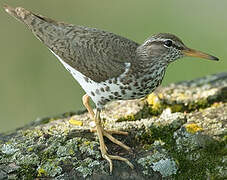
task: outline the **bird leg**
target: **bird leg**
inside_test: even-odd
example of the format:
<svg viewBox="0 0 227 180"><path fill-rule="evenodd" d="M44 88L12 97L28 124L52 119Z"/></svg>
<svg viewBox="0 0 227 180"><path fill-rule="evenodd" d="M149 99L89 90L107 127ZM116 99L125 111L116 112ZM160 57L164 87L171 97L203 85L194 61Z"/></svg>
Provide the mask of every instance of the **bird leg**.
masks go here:
<svg viewBox="0 0 227 180"><path fill-rule="evenodd" d="M86 93L82 98L83 103L86 108L88 111L90 115L90 118L93 119L94 119L95 115L93 109L91 107L89 102L90 98ZM128 132L121 131L117 130L119 131L113 130L106 130L106 132L108 132L110 134L126 135L128 135ZM94 129L89 130L92 132L96 132L98 130Z"/></svg>
<svg viewBox="0 0 227 180"><path fill-rule="evenodd" d="M131 150L130 147L127 146L112 136L111 134L117 134L128 135L128 133L127 132L119 131L114 131L110 130L108 131L103 129L100 116L100 110L97 109L96 115L94 112L89 103L89 101L90 97L86 94L85 94L82 99L83 99L83 103L86 108L88 111L92 119L94 119L96 125L96 129L92 129L91 132L97 132L99 140L101 153L103 158L104 158L109 162L110 166L110 171L111 173L113 168L112 161L113 159L118 160L120 160L126 162L132 169L133 167L133 165L125 158L123 158L119 156L109 155L107 152L107 148L104 141L103 136L106 136L109 140L125 149L129 151Z"/></svg>
<svg viewBox="0 0 227 180"><path fill-rule="evenodd" d="M114 138L104 130L101 124L100 111L98 108L97 111L95 115L95 120L97 131L98 136L99 140L101 153L103 158L104 158L109 162L110 166L110 171L112 174L113 167L112 160L117 160L124 161L126 163L133 169L134 167L132 163L128 161L128 159L118 156L113 155L109 155L107 152L107 148L106 148L104 140L103 135L110 139L113 142L123 147L128 150L130 150L130 148Z"/></svg>
<svg viewBox="0 0 227 180"><path fill-rule="evenodd" d="M82 98L83 103L86 108L88 111L91 117L89 118L94 119L95 114L94 113L94 112L89 103L89 100L90 98L86 93Z"/></svg>

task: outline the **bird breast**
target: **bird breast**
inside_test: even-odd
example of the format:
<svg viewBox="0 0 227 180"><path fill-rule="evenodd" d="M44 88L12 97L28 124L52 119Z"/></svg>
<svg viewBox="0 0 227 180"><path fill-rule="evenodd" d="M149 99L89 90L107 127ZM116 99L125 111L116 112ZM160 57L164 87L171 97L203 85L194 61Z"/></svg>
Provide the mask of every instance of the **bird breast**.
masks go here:
<svg viewBox="0 0 227 180"><path fill-rule="evenodd" d="M164 65L158 68L158 65L154 65L153 67L141 69L137 71L137 73L130 71L131 63L125 63L125 72L118 77L112 78L102 82L96 82L87 77L80 72L73 68L68 64L64 62L61 58L52 51L51 51L59 60L63 65L71 74L78 82L84 90L91 98L98 108L102 109L105 104L113 100L126 100L142 98L151 92L157 87L158 87L162 80L164 75L165 69Z"/></svg>

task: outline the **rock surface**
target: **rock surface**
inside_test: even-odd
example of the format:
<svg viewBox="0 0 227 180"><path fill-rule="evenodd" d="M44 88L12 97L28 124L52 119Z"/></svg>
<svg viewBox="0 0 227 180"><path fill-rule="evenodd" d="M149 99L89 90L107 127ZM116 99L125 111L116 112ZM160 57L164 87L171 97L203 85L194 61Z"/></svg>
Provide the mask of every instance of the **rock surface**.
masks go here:
<svg viewBox="0 0 227 180"><path fill-rule="evenodd" d="M95 134L90 132L90 129L93 125L87 112L67 113L57 117L41 118L24 127L8 133L0 134L0 179L78 179L99 180L103 179L112 180L116 179L121 180L133 179L137 180L150 179L227 179L227 73L221 73L190 81L182 82L163 87L156 92L143 99L130 101L119 101L113 102L107 105L105 110L101 114L105 128L110 129L117 129L129 132L129 136L116 135L117 138L132 148L133 152L129 153L109 141L105 139L109 153L116 154L129 159L136 167L132 170L125 163L117 161L113 161L114 167L113 174L109 174L109 163L101 157L98 140Z"/></svg>

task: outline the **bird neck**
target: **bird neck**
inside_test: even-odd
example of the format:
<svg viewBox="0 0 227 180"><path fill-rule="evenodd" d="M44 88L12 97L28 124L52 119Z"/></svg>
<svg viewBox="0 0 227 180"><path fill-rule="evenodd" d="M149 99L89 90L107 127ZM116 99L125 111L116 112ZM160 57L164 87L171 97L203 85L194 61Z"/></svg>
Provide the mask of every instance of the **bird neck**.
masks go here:
<svg viewBox="0 0 227 180"><path fill-rule="evenodd" d="M138 60L138 62L134 63L131 64L131 67L129 71L128 70L128 75L131 74L137 79L147 76L152 76L152 78L155 78L157 76L161 76L163 78L164 75L168 64L164 63L160 61L144 61Z"/></svg>
<svg viewBox="0 0 227 180"><path fill-rule="evenodd" d="M136 56L137 62L141 62L139 63L146 65L147 67L151 66L149 64L153 65L154 64L158 64L164 66L166 66L167 67L169 63L168 63L167 59L166 54L162 53L160 53L154 50L155 51L150 52L150 50L148 50L146 46L142 45L138 47L136 51Z"/></svg>
<svg viewBox="0 0 227 180"><path fill-rule="evenodd" d="M162 58L151 56L150 56L146 53L140 52L139 54L137 51L137 55L136 60L132 65L132 67L136 68L136 70L139 70L143 72L147 72L156 68L157 70L160 67L164 67L162 68L166 69L168 65L167 61L162 59Z"/></svg>

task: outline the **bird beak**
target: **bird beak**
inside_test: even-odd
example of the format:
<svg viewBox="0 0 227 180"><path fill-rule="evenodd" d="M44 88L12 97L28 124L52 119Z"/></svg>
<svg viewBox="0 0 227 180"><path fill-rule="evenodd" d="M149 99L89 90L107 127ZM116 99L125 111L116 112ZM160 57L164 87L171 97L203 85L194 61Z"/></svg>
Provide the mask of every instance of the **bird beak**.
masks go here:
<svg viewBox="0 0 227 180"><path fill-rule="evenodd" d="M186 56L196 57L206 59L218 61L219 60L218 58L208 54L192 49L188 48L186 48L182 50L182 53Z"/></svg>

